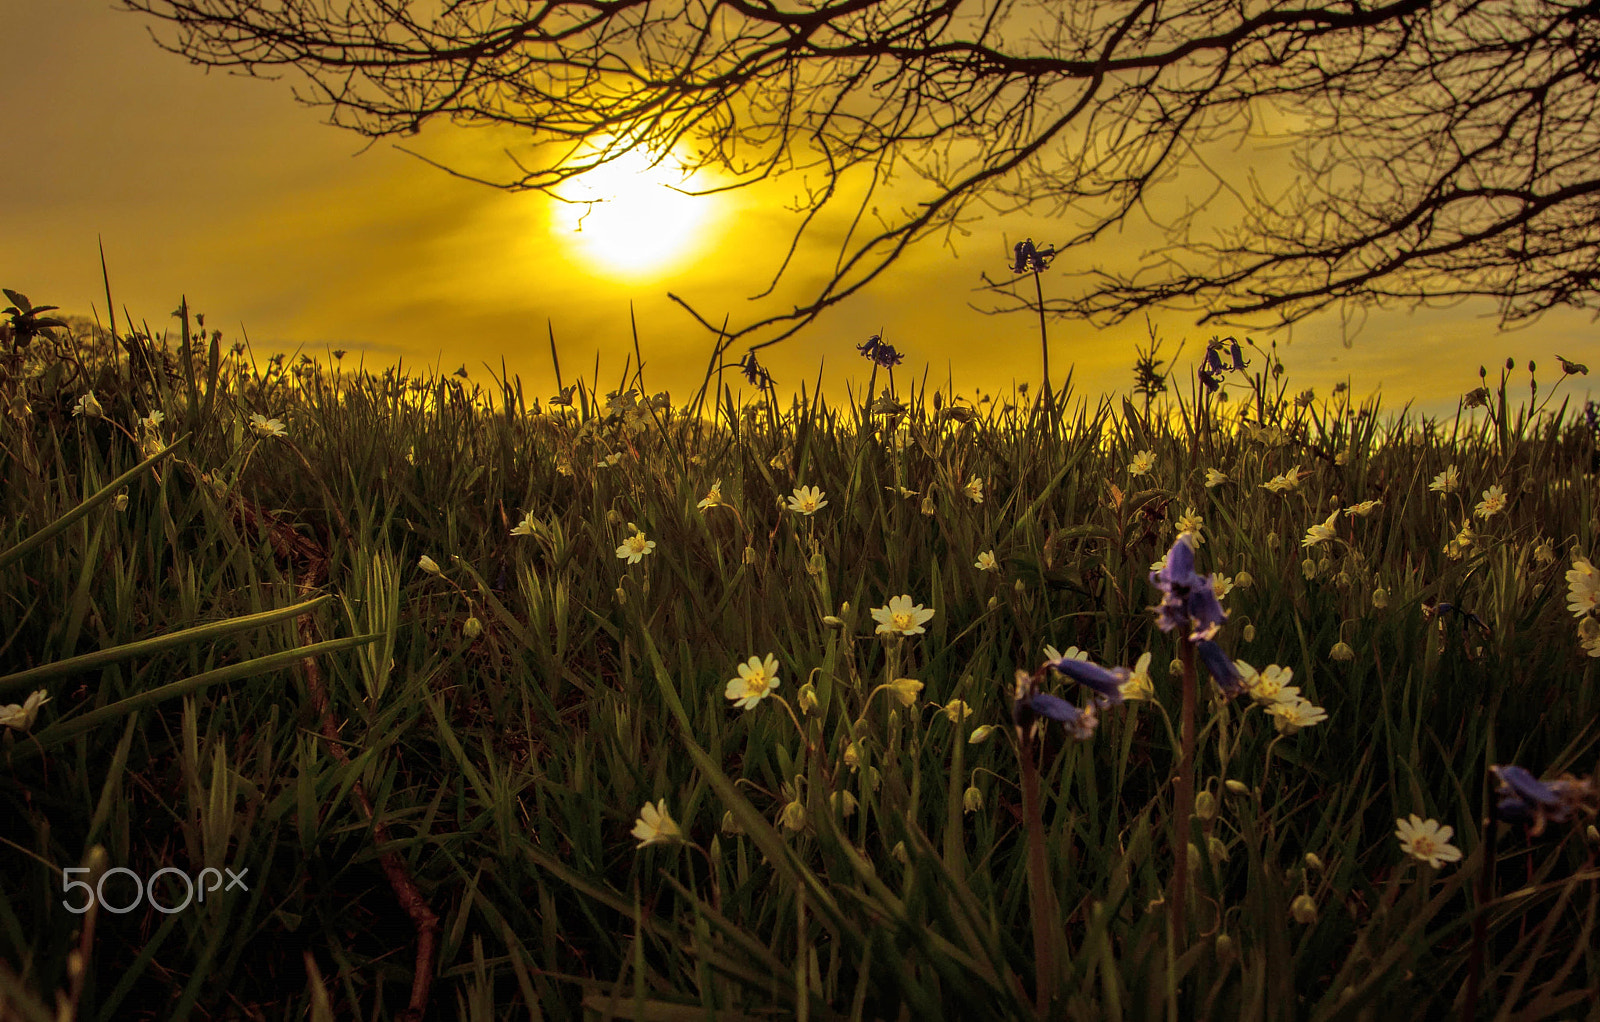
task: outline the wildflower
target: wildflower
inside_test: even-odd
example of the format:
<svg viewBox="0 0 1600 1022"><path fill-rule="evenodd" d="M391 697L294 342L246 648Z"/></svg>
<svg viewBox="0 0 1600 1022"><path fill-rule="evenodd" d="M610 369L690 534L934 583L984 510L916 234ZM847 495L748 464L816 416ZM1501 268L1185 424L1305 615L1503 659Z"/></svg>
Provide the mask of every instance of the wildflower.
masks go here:
<svg viewBox="0 0 1600 1022"><path fill-rule="evenodd" d="M1216 643L1208 639L1201 639L1196 642L1195 649L1207 671L1227 699L1232 699L1246 690L1244 678L1235 663L1231 661Z"/></svg>
<svg viewBox="0 0 1600 1022"><path fill-rule="evenodd" d="M1169 632L1182 625L1191 628L1190 640L1207 639L1213 636L1227 616L1216 599L1211 578L1195 574L1193 549L1185 537L1180 536L1169 551L1162 569L1150 573L1149 580L1163 592L1163 601L1158 607L1158 623L1161 630Z"/></svg>
<svg viewBox="0 0 1600 1022"><path fill-rule="evenodd" d="M279 420L275 418L267 418L259 413L253 413L250 417L250 427L257 436L264 438L280 438L286 436L287 431L285 425Z"/></svg>
<svg viewBox="0 0 1600 1022"><path fill-rule="evenodd" d="M1587 375L1588 371L1588 367L1583 364L1574 362L1561 356L1557 355L1558 362L1560 363L1564 374L1569 375L1580 374Z"/></svg>
<svg viewBox="0 0 1600 1022"><path fill-rule="evenodd" d="M697 509L703 511L715 506L726 506L720 491L720 479L718 479L710 489L706 497L698 503Z"/></svg>
<svg viewBox="0 0 1600 1022"><path fill-rule="evenodd" d="M1317 922L1317 907L1315 901L1310 895L1303 893L1294 898L1290 907L1290 914L1295 921L1305 925L1309 925Z"/></svg>
<svg viewBox="0 0 1600 1022"><path fill-rule="evenodd" d="M857 346L857 350L865 357L873 361L882 368L891 368L903 361L903 356L891 346L881 341L881 336L875 334L870 337L866 343Z"/></svg>
<svg viewBox="0 0 1600 1022"><path fill-rule="evenodd" d="M1348 465L1351 453L1347 450L1341 450L1335 454L1334 459L1335 466L1344 466Z"/></svg>
<svg viewBox="0 0 1600 1022"><path fill-rule="evenodd" d="M1041 271L1048 268L1048 263L1056 254L1055 246L1051 246L1041 251L1035 248L1030 238L1014 245L1014 257L1013 272Z"/></svg>
<svg viewBox="0 0 1600 1022"><path fill-rule="evenodd" d="M1231 793L1237 795L1246 795L1250 793L1249 787L1242 782L1229 778L1225 783L1225 787Z"/></svg>
<svg viewBox="0 0 1600 1022"><path fill-rule="evenodd" d="M1039 717L1055 720L1065 725L1070 735L1080 740L1086 740L1092 736L1098 722L1094 706L1081 709L1059 697L1040 692L1038 675L1021 670L1016 670L1012 709L1013 723L1024 735L1037 728Z"/></svg>
<svg viewBox="0 0 1600 1022"><path fill-rule="evenodd" d="M678 825L671 817L664 798L653 805L647 802L641 809L631 834L639 840L640 849L652 844L670 844L682 841L682 833Z"/></svg>
<svg viewBox="0 0 1600 1022"><path fill-rule="evenodd" d="M898 492L903 497L909 499L919 495L919 491L910 489L902 486L889 486L884 489L892 493Z"/></svg>
<svg viewBox="0 0 1600 1022"><path fill-rule="evenodd" d="M928 516L933 516L935 512L935 503L931 495L923 498L920 510L923 515Z"/></svg>
<svg viewBox="0 0 1600 1022"><path fill-rule="evenodd" d="M1253 584L1254 580L1252 575L1247 571L1240 571L1233 579L1232 586L1244 589L1249 589Z"/></svg>
<svg viewBox="0 0 1600 1022"><path fill-rule="evenodd" d="M914 705L919 694L924 687L923 683L915 679L904 677L894 679L886 685L889 692L905 707L910 707Z"/></svg>
<svg viewBox="0 0 1600 1022"><path fill-rule="evenodd" d="M852 771L856 771L860 765L861 748L858 742L850 742L845 748L842 754L842 760L847 767Z"/></svg>
<svg viewBox="0 0 1600 1022"><path fill-rule="evenodd" d="M875 634L894 633L905 635L923 634L926 630L922 625L934 616L935 610L925 609L919 604L913 605L912 598L908 595L902 595L890 599L888 606L871 609L872 618L879 623Z"/></svg>
<svg viewBox="0 0 1600 1022"><path fill-rule="evenodd" d="M1554 563L1555 559L1554 551L1548 540L1544 540L1538 545L1534 552L1535 559L1542 565L1548 565Z"/></svg>
<svg viewBox="0 0 1600 1022"><path fill-rule="evenodd" d="M1365 517L1381 505L1381 500L1368 500L1359 504L1346 508L1345 511L1349 515Z"/></svg>
<svg viewBox="0 0 1600 1022"><path fill-rule="evenodd" d="M788 501L788 509L801 514L809 516L828 504L824 497L823 491L816 487L803 487L796 487Z"/></svg>
<svg viewBox="0 0 1600 1022"><path fill-rule="evenodd" d="M1389 591L1385 588L1380 587L1374 590L1372 596L1372 603L1375 608L1379 609L1383 609L1387 607L1389 603Z"/></svg>
<svg viewBox="0 0 1600 1022"><path fill-rule="evenodd" d="M614 452L607 455L596 463L596 468L611 468L616 466L621 460L621 453Z"/></svg>
<svg viewBox="0 0 1600 1022"><path fill-rule="evenodd" d="M1578 630L1580 643L1587 656L1600 658L1600 619L1592 617L1586 617L1579 623Z"/></svg>
<svg viewBox="0 0 1600 1022"><path fill-rule="evenodd" d="M1500 485L1492 485L1482 493L1483 498L1477 505L1475 509L1475 515L1486 519L1504 510L1507 503L1507 498Z"/></svg>
<svg viewBox="0 0 1600 1022"><path fill-rule="evenodd" d="M1569 601L1568 608L1576 617L1582 617L1600 612L1600 572L1586 557L1579 557L1573 562L1572 568L1564 575L1569 584Z"/></svg>
<svg viewBox="0 0 1600 1022"><path fill-rule="evenodd" d="M803 714L810 714L816 712L819 704L814 685L808 681L800 688L797 697L797 704Z"/></svg>
<svg viewBox="0 0 1600 1022"><path fill-rule="evenodd" d="M1300 479L1299 466L1294 467L1260 485L1269 491L1279 493L1291 491L1297 488Z"/></svg>
<svg viewBox="0 0 1600 1022"><path fill-rule="evenodd" d="M81 416L91 419L97 419L103 416L103 408L95 397L91 389L79 398L72 411L73 416Z"/></svg>
<svg viewBox="0 0 1600 1022"><path fill-rule="evenodd" d="M511 536L533 536L538 534L539 524L535 518L534 514L531 510L526 513L518 524L511 531Z"/></svg>
<svg viewBox="0 0 1600 1022"><path fill-rule="evenodd" d="M129 495L124 492L120 492L115 495L113 502L114 508L117 512L122 512L126 510L129 502Z"/></svg>
<svg viewBox="0 0 1600 1022"><path fill-rule="evenodd" d="M1549 782L1539 781L1526 769L1513 765L1496 765L1489 768L1496 780L1498 801L1495 809L1500 819L1528 824L1530 835L1538 836L1549 822L1567 822L1575 812L1593 816L1600 807L1600 795L1590 778L1580 780L1565 776Z"/></svg>
<svg viewBox="0 0 1600 1022"><path fill-rule="evenodd" d="M1147 474L1153 469L1156 460L1153 452L1146 450L1137 453L1127 468L1128 473L1135 476Z"/></svg>
<svg viewBox="0 0 1600 1022"><path fill-rule="evenodd" d="M796 799L787 803L782 810L778 821L781 826L793 832L797 832L804 828L806 819L805 807L800 800Z"/></svg>
<svg viewBox="0 0 1600 1022"><path fill-rule="evenodd" d="M656 541L647 540L644 533L630 522L630 527L635 529L634 534L627 538L616 550L616 556L621 559L625 559L629 564L640 562L645 555L652 553L657 544Z"/></svg>
<svg viewBox="0 0 1600 1022"><path fill-rule="evenodd" d="M1340 512L1336 508L1325 522L1311 526L1307 531L1302 545L1308 547L1317 545L1334 539L1336 535L1334 528L1334 523Z"/></svg>
<svg viewBox="0 0 1600 1022"><path fill-rule="evenodd" d="M1060 652L1052 645L1046 644L1044 648L1044 654L1047 660L1056 661L1069 658L1079 661L1088 661L1089 653L1074 646L1069 646L1065 652Z"/></svg>
<svg viewBox="0 0 1600 1022"><path fill-rule="evenodd" d="M37 690L30 694L21 705L13 704L0 706L0 724L24 732L30 729L35 722L39 708L50 699L46 690Z"/></svg>
<svg viewBox="0 0 1600 1022"><path fill-rule="evenodd" d="M1322 709L1301 697L1292 702L1280 701L1268 707L1267 712L1276 718L1275 723L1278 730L1285 735L1292 734L1303 728L1315 725L1327 719L1327 713Z"/></svg>
<svg viewBox="0 0 1600 1022"><path fill-rule="evenodd" d="M1218 573L1213 573L1210 577L1213 587L1214 592L1219 601L1227 596L1234 586L1234 581Z"/></svg>
<svg viewBox="0 0 1600 1022"><path fill-rule="evenodd" d="M1424 820L1413 812L1408 819L1397 819L1396 836L1399 840L1403 852L1435 869L1447 862L1457 862L1463 857L1461 851L1449 843L1453 833L1453 828L1431 819Z"/></svg>
<svg viewBox="0 0 1600 1022"><path fill-rule="evenodd" d="M980 570L998 572L998 566L993 551L980 552L974 566Z"/></svg>
<svg viewBox="0 0 1600 1022"><path fill-rule="evenodd" d="M959 698L955 698L940 709L952 723L958 725L973 712L971 707Z"/></svg>
<svg viewBox="0 0 1600 1022"><path fill-rule="evenodd" d="M1123 702L1122 687L1128 681L1132 673L1128 668L1120 666L1108 669L1090 662L1085 658L1065 656L1047 665L1052 669L1064 674L1093 691L1097 702L1114 705Z"/></svg>
<svg viewBox="0 0 1600 1022"><path fill-rule="evenodd" d="M1444 494L1454 492L1458 487L1460 482L1459 471L1456 466L1451 465L1435 477L1429 485L1429 489Z"/></svg>
<svg viewBox="0 0 1600 1022"><path fill-rule="evenodd" d="M981 790L974 785L967 788L964 793L962 801L964 811L968 813L975 812L982 809L984 802Z"/></svg>
<svg viewBox="0 0 1600 1022"><path fill-rule="evenodd" d="M760 701L773 693L780 683L778 675L779 666L774 655L768 654L764 661L758 656L751 656L748 661L737 666L739 677L728 681L725 691L725 697L734 701L734 706L747 710L754 708Z"/></svg>
<svg viewBox="0 0 1600 1022"><path fill-rule="evenodd" d="M1206 476L1204 484L1206 488L1213 488L1229 481L1228 476L1224 473L1213 468L1206 468Z"/></svg>
<svg viewBox="0 0 1600 1022"><path fill-rule="evenodd" d="M431 574L436 575L442 574L440 567L429 555L422 555L419 559L418 566L423 570Z"/></svg>
<svg viewBox="0 0 1600 1022"><path fill-rule="evenodd" d="M773 383L771 376L758 362L754 351L750 350L737 365L741 370L746 379L751 385L768 386Z"/></svg>
<svg viewBox="0 0 1600 1022"><path fill-rule="evenodd" d="M1329 654L1330 658L1337 661L1348 662L1354 658L1354 652L1352 647L1347 643L1340 641L1331 648Z"/></svg>
<svg viewBox="0 0 1600 1022"><path fill-rule="evenodd" d="M964 494L976 503L983 503L984 499L984 482L983 478L975 475L967 483L964 488Z"/></svg>
<svg viewBox="0 0 1600 1022"><path fill-rule="evenodd" d="M1478 387L1465 395L1463 399L1466 408L1471 408L1482 407L1487 403L1490 393L1486 387Z"/></svg>
<svg viewBox="0 0 1600 1022"><path fill-rule="evenodd" d="M1293 669L1274 664L1268 666L1265 670L1253 673L1247 672L1249 693L1252 699L1261 704L1269 705L1299 697L1299 689L1289 685L1293 675ZM1249 666L1241 664L1237 666Z"/></svg>
<svg viewBox="0 0 1600 1022"><path fill-rule="evenodd" d="M1253 642L1256 635L1256 626L1252 623L1246 623L1241 632L1242 639L1246 642Z"/></svg>
<svg viewBox="0 0 1600 1022"><path fill-rule="evenodd" d="M469 616L463 625L463 635L469 642L477 639L481 634L483 630L482 622L475 616Z"/></svg>
<svg viewBox="0 0 1600 1022"><path fill-rule="evenodd" d="M1123 700L1153 700L1155 696L1152 681L1149 674L1149 667L1152 657L1149 652L1145 652L1139 658L1127 679L1121 685L1121 695Z"/></svg>
<svg viewBox="0 0 1600 1022"><path fill-rule="evenodd" d="M998 725L979 725L971 734L968 739L968 744L976 745L985 743L992 735L998 729Z"/></svg>
<svg viewBox="0 0 1600 1022"><path fill-rule="evenodd" d="M848 818L856 812L858 807L858 802L854 795L848 790L843 790L832 793L829 798L830 806L843 818Z"/></svg>
<svg viewBox="0 0 1600 1022"><path fill-rule="evenodd" d="M152 411L150 415L139 419L139 423L141 427L152 432L158 429L165 417L163 412L158 409Z"/></svg>
<svg viewBox="0 0 1600 1022"><path fill-rule="evenodd" d="M1456 537L1448 542L1443 551L1452 560L1460 559L1472 545L1476 538L1476 534L1472 530L1469 522L1464 522Z"/></svg>
<svg viewBox="0 0 1600 1022"><path fill-rule="evenodd" d="M1176 528L1179 533L1191 535L1195 544L1199 545L1204 543L1204 538L1201 534L1203 523L1203 517L1197 514L1192 507L1186 507L1184 514L1177 521Z"/></svg>

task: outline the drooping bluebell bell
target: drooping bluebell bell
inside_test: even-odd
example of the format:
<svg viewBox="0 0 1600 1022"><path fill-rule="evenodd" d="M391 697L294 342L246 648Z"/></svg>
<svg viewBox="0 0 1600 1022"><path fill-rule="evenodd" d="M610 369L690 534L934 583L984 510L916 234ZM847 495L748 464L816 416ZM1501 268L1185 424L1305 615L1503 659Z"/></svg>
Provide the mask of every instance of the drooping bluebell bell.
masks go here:
<svg viewBox="0 0 1600 1022"><path fill-rule="evenodd" d="M1020 669L1016 671L1012 705L1013 723L1024 736L1031 735L1041 717L1062 723L1071 736L1079 740L1086 740L1092 736L1098 724L1098 716L1094 706L1080 708L1064 699L1039 691L1043 671L1031 674Z"/></svg>
<svg viewBox="0 0 1600 1022"><path fill-rule="evenodd" d="M1230 368L1235 371L1241 371L1250 364L1244 358L1241 347L1237 340L1231 339L1231 351L1233 362Z"/></svg>
<svg viewBox="0 0 1600 1022"><path fill-rule="evenodd" d="M1242 675L1220 646L1208 639L1203 639L1196 642L1195 649L1202 663L1226 698L1232 699L1246 691L1247 686Z"/></svg>
<svg viewBox="0 0 1600 1022"><path fill-rule="evenodd" d="M1208 370L1213 374L1220 376L1225 370L1218 353L1221 342L1215 340L1207 349L1204 361Z"/></svg>
<svg viewBox="0 0 1600 1022"><path fill-rule="evenodd" d="M1158 625L1163 631L1170 632L1180 627L1188 627L1191 641L1211 639L1227 617L1215 594L1211 578L1194 571L1194 552L1187 539L1180 535L1169 551L1162 569L1149 573L1149 581L1163 592L1163 599L1158 608Z"/></svg>
<svg viewBox="0 0 1600 1022"><path fill-rule="evenodd" d="M1107 668L1071 657L1064 657L1059 660L1048 663L1047 667L1052 668L1095 692L1096 702L1102 705L1116 705L1123 702L1122 686L1133 674L1127 667Z"/></svg>
<svg viewBox="0 0 1600 1022"><path fill-rule="evenodd" d="M1489 768L1496 780L1496 816L1501 820L1528 825L1530 834L1537 837L1549 822L1567 822L1576 812L1592 817L1600 807L1600 794L1591 778L1577 779L1566 777L1547 782L1538 780L1527 769L1514 765L1494 765Z"/></svg>
<svg viewBox="0 0 1600 1022"><path fill-rule="evenodd" d="M738 364L748 382L753 385L764 386L770 385L773 381L768 372L760 366L756 358L755 352L751 349Z"/></svg>
<svg viewBox="0 0 1600 1022"><path fill-rule="evenodd" d="M1041 251L1036 249L1030 238L1014 245L1014 257L1013 272L1018 273L1035 270L1040 271L1047 269L1049 261L1055 256L1056 252L1053 246Z"/></svg>

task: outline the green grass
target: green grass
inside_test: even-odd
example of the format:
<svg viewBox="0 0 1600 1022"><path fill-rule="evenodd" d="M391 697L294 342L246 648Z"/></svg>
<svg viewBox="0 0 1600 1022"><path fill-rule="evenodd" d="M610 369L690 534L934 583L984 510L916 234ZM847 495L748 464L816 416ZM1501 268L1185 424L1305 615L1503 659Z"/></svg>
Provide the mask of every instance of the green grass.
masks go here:
<svg viewBox="0 0 1600 1022"><path fill-rule="evenodd" d="M1476 922L1483 932L1478 1018L1597 1018L1596 835L1583 812L1536 835L1506 823L1485 842L1490 764L1520 763L1541 777L1595 772L1600 686L1567 607L1566 571L1597 550L1595 439L1566 405L1511 408L1506 375L1484 411L1437 423L1334 399L1295 401L1273 354L1214 394L1087 402L1060 391L1055 414L902 386L899 411L831 407L810 389L787 409L708 384L689 402L653 401L636 371L574 385L571 408L537 408L520 386L288 360L257 367L183 318L176 338L72 328L6 338L0 399L0 704L48 693L31 729L0 728L0 1018L157 1018L406 1018L422 932L430 1018L1034 1018L1041 984L1053 1019L1455 1018L1466 1005ZM1156 629L1149 575L1188 508L1204 519L1197 566L1234 580L1219 641L1234 659L1283 667L1328 720L1287 736L1247 696L1227 704L1202 680L1195 759L1196 819L1173 823L1180 693L1174 637ZM1046 643L1128 667L1149 651L1155 700L1106 708L1087 742L1049 729L1036 746L1040 859L1032 866L1011 700L1015 671L1038 667ZM174 912L64 909L64 868L248 872L249 884ZM1394 821L1413 813L1453 826L1463 861L1435 871L1400 852ZM780 665L777 695L741 712L723 693L742 662L772 654ZM870 611L903 594L935 612L921 635L880 637ZM1174 835L1186 831L1197 852L1179 932L1169 931ZM639 848L630 833L643 805L664 799L685 840ZM1306 529L1363 500L1382 501L1369 517L1341 515L1307 570ZM779 507L801 484L823 489L828 504L809 517ZM636 564L616 556L633 523L657 545ZM1511 495L1502 514L1471 518L1490 484ZM1427 613L1437 601L1472 610L1487 628ZM1452 558L1444 549L1469 517L1478 537ZM1259 485L1297 466L1305 476L1286 494ZM251 413L282 420L285 437L257 436ZM1461 488L1441 496L1428 482L1452 464ZM909 706L887 684L900 677L923 684ZM104 416L70 414L91 387ZM125 905L133 888L113 875L106 900ZM726 506L696 507L718 479ZM1127 471L1139 451L1155 454L1147 475ZM1084 704L1058 674L1045 689ZM1304 893L1316 920L1290 913Z"/></svg>

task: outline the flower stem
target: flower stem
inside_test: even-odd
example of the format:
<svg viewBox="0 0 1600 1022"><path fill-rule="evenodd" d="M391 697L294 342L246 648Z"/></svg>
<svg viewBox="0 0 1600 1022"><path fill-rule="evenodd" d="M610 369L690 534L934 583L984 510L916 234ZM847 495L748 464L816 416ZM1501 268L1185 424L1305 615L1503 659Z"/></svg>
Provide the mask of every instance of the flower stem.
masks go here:
<svg viewBox="0 0 1600 1022"><path fill-rule="evenodd" d="M1487 915L1486 907L1493 896L1493 873L1495 869L1498 822L1493 792L1488 797L1488 809L1483 828L1483 856L1476 885L1477 914L1473 921L1473 934L1469 962L1469 974L1460 1018L1462 1022L1470 1022L1474 1019L1483 975L1486 939Z"/></svg>
<svg viewBox="0 0 1600 1022"><path fill-rule="evenodd" d="M1039 794L1037 769L1033 756L1032 739L1026 728L1018 728L1017 733L1024 822L1027 829L1028 871L1036 969L1036 1009L1039 1017L1043 1019L1052 1000L1057 976L1054 933L1054 891L1049 878Z"/></svg>
<svg viewBox="0 0 1600 1022"><path fill-rule="evenodd" d="M1186 898L1189 879L1188 856L1190 821L1193 811L1193 760L1195 739L1196 685L1193 644L1187 637L1179 637L1179 654L1182 667L1182 700L1180 724L1180 755L1176 780L1173 817L1172 849L1175 861L1173 888L1169 899L1170 917L1170 940L1176 954L1181 955L1187 936L1186 913Z"/></svg>

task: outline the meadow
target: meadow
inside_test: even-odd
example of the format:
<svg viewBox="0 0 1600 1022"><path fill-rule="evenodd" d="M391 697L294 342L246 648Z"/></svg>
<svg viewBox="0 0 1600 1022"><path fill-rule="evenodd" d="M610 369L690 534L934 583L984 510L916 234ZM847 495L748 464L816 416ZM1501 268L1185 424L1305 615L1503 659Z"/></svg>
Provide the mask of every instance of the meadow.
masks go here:
<svg viewBox="0 0 1600 1022"><path fill-rule="evenodd" d="M1580 366L1542 353L1464 378L1461 411L1441 422L1336 393L1295 392L1275 344L1218 344L1184 365L1140 351L1130 395L978 395L916 379L880 338L839 348L862 372L840 408L809 386L783 408L756 361L709 350L705 384L685 401L649 392L637 340L619 375L572 378L550 342L561 393L540 402L503 373L366 372L344 353L261 360L182 305L167 327L60 320L11 291L0 368L0 1018L9 1019L1168 1019L1600 1019L1595 763L1600 726L1600 486L1597 407L1568 408Z"/></svg>

